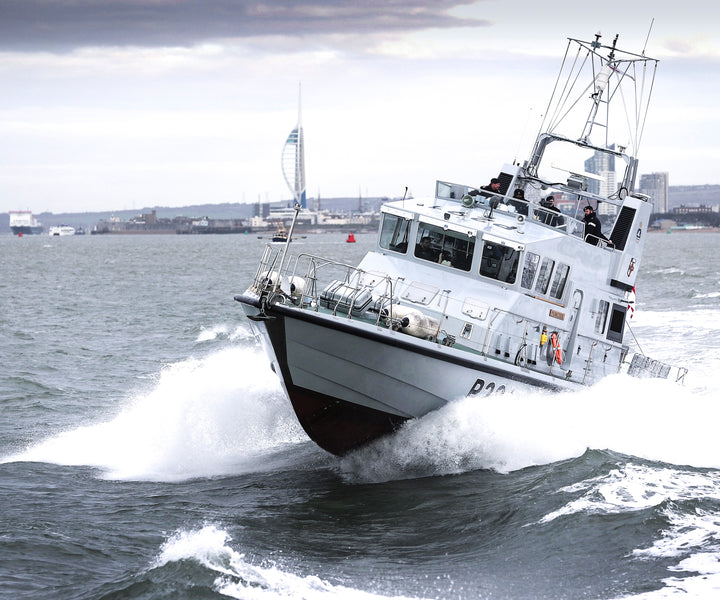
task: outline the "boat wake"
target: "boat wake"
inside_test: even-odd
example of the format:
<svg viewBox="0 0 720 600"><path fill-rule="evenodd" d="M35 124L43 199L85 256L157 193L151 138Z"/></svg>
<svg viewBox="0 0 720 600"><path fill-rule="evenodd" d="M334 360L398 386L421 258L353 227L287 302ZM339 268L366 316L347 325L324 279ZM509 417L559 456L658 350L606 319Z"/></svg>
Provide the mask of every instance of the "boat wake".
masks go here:
<svg viewBox="0 0 720 600"><path fill-rule="evenodd" d="M717 385L695 390L660 379L636 379L622 374L607 378L591 388L559 394L537 392L460 399L421 419L409 422L394 435L377 441L339 460L342 476L351 481L374 482L457 473L481 469L509 472L530 466L546 464L580 456L588 449L609 450L654 461L705 468L720 468L720 448L715 442L715 429L720 410L716 401Z"/></svg>
<svg viewBox="0 0 720 600"><path fill-rule="evenodd" d="M251 598L261 600L265 598L305 598L310 599L347 598L361 600L386 597L330 583L314 575L300 575L291 573L284 567L263 561L262 565L253 564L244 554L234 549L229 534L215 525L206 525L198 530L179 530L166 541L150 568L156 570L184 561L196 562L216 575L213 586L217 593L233 598ZM402 600L402 596L391 596L395 599Z"/></svg>
<svg viewBox="0 0 720 600"><path fill-rule="evenodd" d="M308 439L297 423L275 375L270 369L266 356L256 349L244 347L222 350L202 359L189 359L169 366L161 372L155 386L149 393L132 398L113 419L63 432L33 446L18 455L6 458L3 462L30 461L69 465L85 465L100 468L107 479L169 481L263 470L272 459L258 460L278 453L284 446Z"/></svg>
<svg viewBox="0 0 720 600"><path fill-rule="evenodd" d="M410 421L396 433L338 459L317 451L347 482L379 482L490 469L506 472L581 456L588 448L609 450L654 461L705 468L720 468L720 448L713 442L720 409L714 399L718 388L710 374L701 381L693 368L693 388L655 379L636 379L621 375L609 377L592 387L576 392L554 394L541 391L459 399L419 420ZM175 481L298 466L295 449L308 441L260 347L243 346L220 350L202 359L189 359L166 367L150 392L132 397L112 419L58 433L1 462L32 461L66 465L85 465L99 468L106 479ZM230 330L218 329L222 335L237 335Z"/></svg>

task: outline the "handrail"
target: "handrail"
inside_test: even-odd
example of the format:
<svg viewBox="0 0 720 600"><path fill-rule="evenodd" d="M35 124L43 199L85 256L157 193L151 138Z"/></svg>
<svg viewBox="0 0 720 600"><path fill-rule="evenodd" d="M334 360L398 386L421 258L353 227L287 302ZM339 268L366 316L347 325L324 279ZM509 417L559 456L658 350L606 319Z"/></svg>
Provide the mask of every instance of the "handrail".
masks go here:
<svg viewBox="0 0 720 600"><path fill-rule="evenodd" d="M279 250L270 247L263 254L257 273L254 286L258 293L269 292L282 303L291 303L299 309L318 311L324 305L334 315L371 322L378 326L391 324L396 301L395 292L402 278L388 275L381 276L348 264L307 253L303 253L289 260L282 273L277 273L278 280L268 286L266 280L276 264ZM536 341L530 331L540 329L544 323L520 314L496 307L490 307L490 311L479 326L482 338L473 340L463 338L458 334L453 335L451 345L460 344L465 350L493 360L498 360L537 372L549 374L555 365L539 359L544 349L541 345L539 333ZM439 322L433 338L438 345L447 345L448 334L443 341L441 334L447 314L460 314L459 306L465 301L448 290L442 290L436 309L422 308L426 312L430 310ZM330 304L321 305L322 294L334 280L347 287L345 293L346 303L339 298ZM281 289L299 273L304 273L307 285L300 297L291 298L287 289ZM582 374L582 383L586 383L591 373L596 343L592 343ZM364 289L372 290L372 299L362 313L356 309L359 295ZM506 327L507 319L515 319L517 325L526 322L520 333ZM368 274L374 277L371 285L364 279ZM524 359L518 362L521 352ZM336 269L337 277L331 270Z"/></svg>

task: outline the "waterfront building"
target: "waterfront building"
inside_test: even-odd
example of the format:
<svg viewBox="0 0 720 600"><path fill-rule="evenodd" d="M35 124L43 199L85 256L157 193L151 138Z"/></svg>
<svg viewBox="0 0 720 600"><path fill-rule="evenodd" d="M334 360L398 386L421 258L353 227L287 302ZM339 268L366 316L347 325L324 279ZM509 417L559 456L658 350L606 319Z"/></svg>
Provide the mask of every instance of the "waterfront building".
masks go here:
<svg viewBox="0 0 720 600"><path fill-rule="evenodd" d="M639 186L639 192L650 197L653 203L654 208L654 212L663 213L669 212L669 176L668 172L656 172L642 175L641 174Z"/></svg>

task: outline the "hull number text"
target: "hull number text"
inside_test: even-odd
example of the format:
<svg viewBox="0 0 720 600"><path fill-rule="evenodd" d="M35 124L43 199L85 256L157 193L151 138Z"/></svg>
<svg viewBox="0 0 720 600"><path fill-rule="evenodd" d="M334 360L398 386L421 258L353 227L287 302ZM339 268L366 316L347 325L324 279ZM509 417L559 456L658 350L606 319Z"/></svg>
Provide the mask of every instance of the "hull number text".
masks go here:
<svg viewBox="0 0 720 600"><path fill-rule="evenodd" d="M483 379L477 379L466 396L474 396L479 394L488 395L495 393L498 394L504 394L506 390L505 385L496 386L495 382L487 382Z"/></svg>

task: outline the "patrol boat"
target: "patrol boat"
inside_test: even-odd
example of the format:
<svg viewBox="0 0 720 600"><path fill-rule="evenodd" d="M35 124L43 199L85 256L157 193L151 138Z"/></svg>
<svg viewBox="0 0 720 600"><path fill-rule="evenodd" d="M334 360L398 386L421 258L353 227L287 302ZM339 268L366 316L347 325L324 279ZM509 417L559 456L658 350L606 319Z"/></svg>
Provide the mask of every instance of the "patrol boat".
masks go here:
<svg viewBox="0 0 720 600"><path fill-rule="evenodd" d="M339 456L392 432L409 419L421 417L455 400L542 389L556 391L582 388L623 370L632 375L683 378L686 371L632 352L626 342L626 317L641 260L652 206L648 197L634 191L638 166L637 155L658 60L618 49L617 37L606 46L598 33L591 42L570 38L557 82L529 159L522 164L507 164L501 167L494 190L438 180L433 197L384 203L376 245L356 266L308 253L291 254L291 245L265 249L249 289L234 298L241 303L257 339L261 342L305 432L322 448ZM581 215L587 205L600 215L606 235L596 232ZM565 209L561 214L546 201L550 195ZM632 126L632 131L616 128L616 123Z"/></svg>

